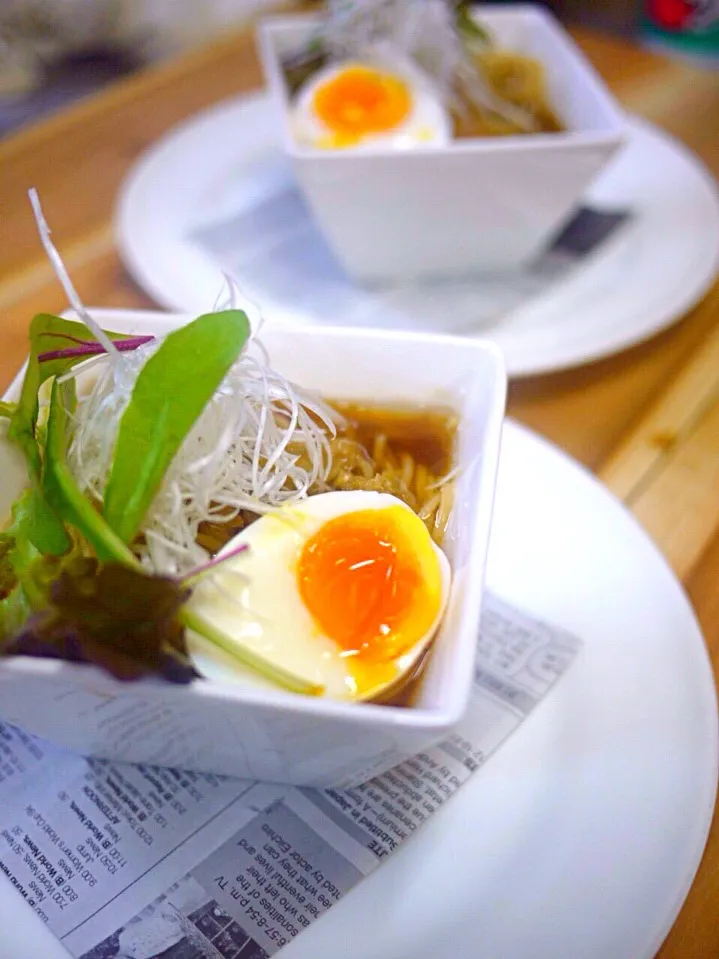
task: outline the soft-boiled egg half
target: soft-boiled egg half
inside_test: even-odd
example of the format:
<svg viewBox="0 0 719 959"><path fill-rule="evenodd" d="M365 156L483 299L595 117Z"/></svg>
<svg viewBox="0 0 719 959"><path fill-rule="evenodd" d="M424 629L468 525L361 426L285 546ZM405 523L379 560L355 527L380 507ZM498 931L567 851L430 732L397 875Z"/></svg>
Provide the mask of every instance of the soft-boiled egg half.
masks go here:
<svg viewBox="0 0 719 959"><path fill-rule="evenodd" d="M363 491L323 493L261 517L230 541L223 552L234 551L245 543L249 549L219 565L194 593L189 606L245 648L322 689L322 696L341 700L381 699L415 673L434 636L446 606L451 578L448 560L432 540L423 522L410 508L390 494ZM192 632L188 638L189 648L201 673L211 679L266 686L268 682Z"/></svg>
<svg viewBox="0 0 719 959"><path fill-rule="evenodd" d="M427 145L444 145L452 139L451 119L432 83L415 67L405 64L388 67L376 63L345 62L328 66L315 73L299 91L292 109L292 125L296 139L303 145L329 150L380 146L404 149Z"/></svg>

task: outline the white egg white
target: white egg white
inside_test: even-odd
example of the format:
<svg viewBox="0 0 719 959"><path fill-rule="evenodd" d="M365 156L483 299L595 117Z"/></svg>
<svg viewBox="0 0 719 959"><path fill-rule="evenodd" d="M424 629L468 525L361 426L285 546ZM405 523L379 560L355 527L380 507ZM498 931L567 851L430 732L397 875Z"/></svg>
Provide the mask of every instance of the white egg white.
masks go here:
<svg viewBox="0 0 719 959"><path fill-rule="evenodd" d="M451 576L448 561L441 549L430 543L438 558L442 585L441 605L431 629L386 670L377 687L358 695L348 661L335 642L322 634L300 597L296 576L296 564L301 548L327 521L351 512L400 506L412 512L400 500L388 494L364 491L326 493L311 497L297 505L279 510L260 518L230 541L222 552L229 552L246 543L248 550L222 564L196 588L190 606L242 645L309 682L323 686L325 697L344 700L377 698L412 673L436 632L448 599ZM209 679L265 688L277 688L258 674L246 668L203 638L190 631L188 635L189 650L200 672Z"/></svg>
<svg viewBox="0 0 719 959"><path fill-rule="evenodd" d="M388 72L404 80L412 94L412 108L410 114L395 129L382 133L368 134L355 144L340 149L356 149L363 150L381 147L406 150L430 146L445 145L451 141L453 134L452 121L439 93L428 77L411 63L403 61L385 65L380 61L369 60L364 62L352 61L352 65L365 66ZM299 143L310 147L325 148L333 133L316 114L314 107L314 98L318 89L343 72L351 63L347 62L331 64L313 74L300 90L295 99L291 112L291 122L294 134Z"/></svg>

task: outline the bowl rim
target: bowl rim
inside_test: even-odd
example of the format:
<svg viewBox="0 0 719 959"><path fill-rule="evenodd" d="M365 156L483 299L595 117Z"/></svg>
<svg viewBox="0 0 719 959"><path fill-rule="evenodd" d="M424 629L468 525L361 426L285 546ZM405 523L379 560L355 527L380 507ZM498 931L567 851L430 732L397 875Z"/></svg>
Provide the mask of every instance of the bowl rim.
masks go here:
<svg viewBox="0 0 719 959"><path fill-rule="evenodd" d="M471 9L490 21L533 21L549 31L553 41L568 60L573 61L583 75L584 83L600 103L608 121L603 128L594 130L567 130L555 133L452 139L446 144L429 143L416 150L399 150L380 145L331 151L300 144L293 135L289 121L289 98L274 40L276 33L307 28L321 22L322 16L316 12L263 16L256 29L257 44L267 85L280 114L282 146L287 155L298 162L309 162L341 164L373 161L415 163L426 157L542 152L549 149L565 152L593 147L616 147L626 140L628 124L626 114L605 81L560 21L544 7L534 3L517 3L508 8L499 8L476 2Z"/></svg>
<svg viewBox="0 0 719 959"><path fill-rule="evenodd" d="M193 696L202 700L228 704L239 703L260 711L300 715L378 729L390 727L440 734L451 729L463 717L471 692L474 671L470 667L459 670L460 682L446 696L446 702L439 706L410 708L374 703L347 703L337 700L301 696L281 690L262 690L209 680L185 685L170 684L154 678L141 679L132 684L132 689L160 699ZM476 494L480 501L471 537L473 548L479 541L479 555L468 564L474 588L465 592L464 604L473 631L478 633L485 588L486 569L506 401L507 377L502 352L494 342L477 338L468 339L447 334L376 328L355 328L269 320L263 328L278 332L294 332L311 337L326 335L332 339L352 342L357 340L420 344L430 350L437 345L488 358L493 367L496 385L491 398L485 429ZM20 656L0 661L0 678L30 676L47 680L75 677L81 686L83 676L97 692L113 695L130 687L91 666L56 660ZM151 310L88 308L88 312L104 326L116 325L141 326L159 318L171 328L191 320L196 314ZM17 396L26 368L26 360L1 398L11 400ZM459 643L455 654L463 667L472 666L475 648ZM74 318L74 311L66 311L61 315Z"/></svg>

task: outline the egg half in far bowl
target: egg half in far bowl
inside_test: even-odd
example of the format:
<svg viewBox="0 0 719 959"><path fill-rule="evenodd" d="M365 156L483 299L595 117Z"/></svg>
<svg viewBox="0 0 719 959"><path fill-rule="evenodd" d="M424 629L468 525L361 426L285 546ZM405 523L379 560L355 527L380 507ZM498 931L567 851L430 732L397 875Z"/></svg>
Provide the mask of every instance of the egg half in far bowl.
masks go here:
<svg viewBox="0 0 719 959"><path fill-rule="evenodd" d="M303 85L296 97L292 109L292 124L295 137L300 144L318 149L337 150L353 148L390 147L400 149L415 148L425 145L445 145L452 139L451 119L431 81L410 64L394 64L390 67L371 62L345 62L330 65L318 71Z"/></svg>
<svg viewBox="0 0 719 959"><path fill-rule="evenodd" d="M190 600L193 609L260 656L322 688L324 697L347 701L384 700L414 675L436 632L447 603L451 578L448 560L432 540L422 520L402 502L390 494L361 491L323 493L260 518L230 541L222 552L234 551L243 544L249 548L216 568ZM191 632L187 642L201 674L218 681L267 686L267 682Z"/></svg>

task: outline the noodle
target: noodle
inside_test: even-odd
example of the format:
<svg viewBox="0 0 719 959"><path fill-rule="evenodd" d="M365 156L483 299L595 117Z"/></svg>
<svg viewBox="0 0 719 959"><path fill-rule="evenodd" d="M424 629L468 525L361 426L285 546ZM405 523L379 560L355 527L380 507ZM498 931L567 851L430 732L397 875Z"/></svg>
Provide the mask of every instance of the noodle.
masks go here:
<svg viewBox="0 0 719 959"><path fill-rule="evenodd" d="M468 2L461 0L327 0L326 17L310 42L282 61L290 94L294 97L311 81L315 73L343 63L379 60L389 63L412 62L432 84L439 99L454 115L454 136L460 138L560 132L565 128L552 107L544 65L532 55L504 47L473 15Z"/></svg>
<svg viewBox="0 0 719 959"><path fill-rule="evenodd" d="M535 128L534 132L561 132L564 127L550 104L547 88L546 72L543 64L533 58L506 50L490 48L475 55L474 59L486 82L493 92L504 101L524 111L533 121ZM517 124L497 113L472 106L459 89L459 95L463 109L454 113L455 136L460 138L490 136L502 136L528 133Z"/></svg>
<svg viewBox="0 0 719 959"><path fill-rule="evenodd" d="M435 542L440 544L447 528L452 502L453 477L452 473L454 440L457 424L453 414L435 410L404 410L363 407L351 404L332 403L343 417L343 424L330 444L331 464L325 488L345 490L369 490L390 493L405 502L425 523Z"/></svg>
<svg viewBox="0 0 719 959"><path fill-rule="evenodd" d="M344 418L335 438L329 438L330 464L326 477L309 488L309 495L331 491L363 490L388 493L403 501L423 520L435 542L440 545L448 525L453 499L452 449L456 424L454 417L443 413L420 411L415 412L365 408L337 403L332 405ZM238 513L220 504L214 504L215 521L206 521L200 525L196 542L212 554L218 552L231 538L257 518L257 514L245 509ZM299 467L305 468L306 452L302 450L293 451L290 446L290 452L296 452Z"/></svg>
<svg viewBox="0 0 719 959"><path fill-rule="evenodd" d="M435 541L439 544L446 530L452 501L444 494L452 484L442 485L437 489L430 488L435 484L441 484L441 478L430 472L424 464L418 464L412 455L405 451L398 453L394 451L385 434L378 434L373 445L373 457L369 460L367 452L360 443L340 437L331 443L332 465L327 481L327 487L334 490L367 490L390 493L405 502L425 523ZM371 476L367 471L367 464L371 464Z"/></svg>

